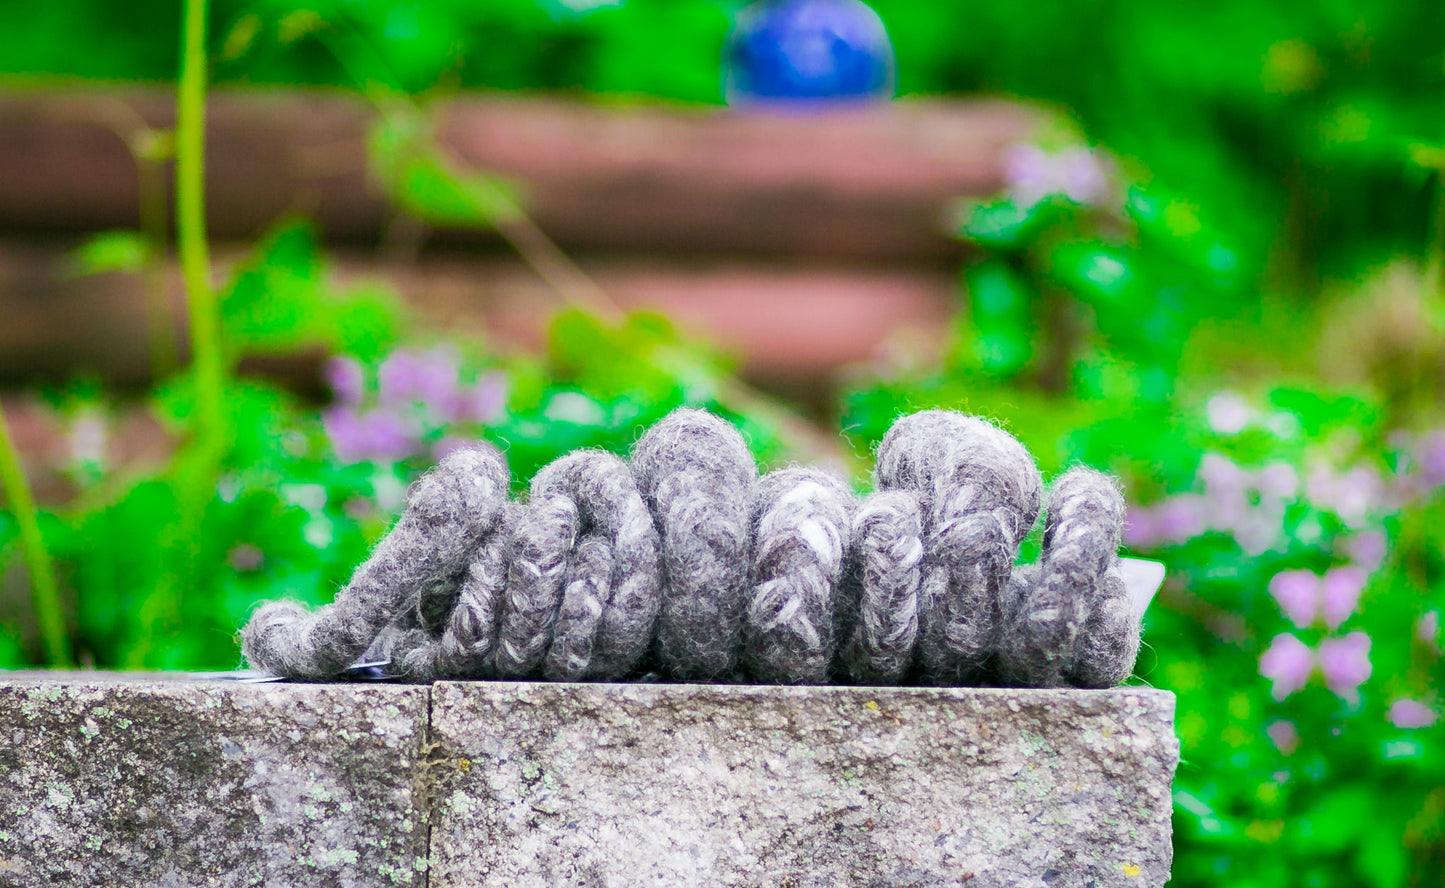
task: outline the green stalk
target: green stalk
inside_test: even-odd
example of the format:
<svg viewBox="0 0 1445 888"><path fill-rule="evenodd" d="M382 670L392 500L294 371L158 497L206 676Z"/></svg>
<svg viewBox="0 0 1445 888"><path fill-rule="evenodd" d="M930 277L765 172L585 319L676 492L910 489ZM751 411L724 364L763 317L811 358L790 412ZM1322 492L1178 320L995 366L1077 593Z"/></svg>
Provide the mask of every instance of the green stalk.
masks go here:
<svg viewBox="0 0 1445 888"><path fill-rule="evenodd" d="M33 604L39 625L47 664L53 667L64 667L72 664L69 642L64 623L55 574L39 526L37 510L4 416L0 410L0 488L11 505L19 526L22 550L30 576L33 592Z"/></svg>
<svg viewBox="0 0 1445 888"><path fill-rule="evenodd" d="M184 0L184 16L181 71L178 92L176 135L176 217L179 254L189 312L191 342L194 358L197 431L203 447L217 449L224 436L225 371L220 340L219 317L215 294L211 287L204 204L204 135L207 80L206 30L208 0Z"/></svg>
<svg viewBox="0 0 1445 888"><path fill-rule="evenodd" d="M1438 308L1445 305L1445 169L1440 169L1434 179L1435 199L1430 222L1429 241L1427 248L1427 262L1424 275L1425 296L1428 304Z"/></svg>
<svg viewBox="0 0 1445 888"><path fill-rule="evenodd" d="M213 497L227 438L225 404L227 371L222 348L218 306L211 284L204 209L204 131L207 82L206 27L208 0L183 0L182 64L178 88L175 139L177 241L189 315L194 377L193 440L178 453L171 473L177 499L175 523L157 534L164 560L158 582L143 601L138 614L139 635L127 651L122 665L134 669L151 666L151 656L161 635L176 628L181 618L181 591L193 587L197 574L198 544L207 505Z"/></svg>

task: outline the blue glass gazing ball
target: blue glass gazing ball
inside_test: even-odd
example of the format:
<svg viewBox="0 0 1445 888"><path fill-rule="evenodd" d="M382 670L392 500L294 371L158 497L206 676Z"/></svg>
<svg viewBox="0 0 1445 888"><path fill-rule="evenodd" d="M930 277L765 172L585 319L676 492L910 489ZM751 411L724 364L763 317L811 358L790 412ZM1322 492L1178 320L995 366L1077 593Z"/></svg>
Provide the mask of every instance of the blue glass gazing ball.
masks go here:
<svg viewBox="0 0 1445 888"><path fill-rule="evenodd" d="M889 98L893 95L895 63L890 41L880 17L862 0L762 0L741 11L726 47L727 97L731 104L831 101Z"/></svg>

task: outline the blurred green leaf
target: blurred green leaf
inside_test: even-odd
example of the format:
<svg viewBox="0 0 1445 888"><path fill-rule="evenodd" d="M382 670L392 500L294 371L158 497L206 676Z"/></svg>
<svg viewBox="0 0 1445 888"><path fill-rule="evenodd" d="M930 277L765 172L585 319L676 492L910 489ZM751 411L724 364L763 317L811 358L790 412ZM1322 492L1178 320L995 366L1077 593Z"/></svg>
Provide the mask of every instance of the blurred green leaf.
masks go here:
<svg viewBox="0 0 1445 888"><path fill-rule="evenodd" d="M78 274L85 275L118 272L139 272L153 256L154 250L145 236L138 231L118 230L103 232L93 236L70 254Z"/></svg>
<svg viewBox="0 0 1445 888"><path fill-rule="evenodd" d="M975 359L986 373L1009 377L1019 372L1031 362L1034 356L1034 332L1033 311L1037 293L1004 260L990 260L967 269L965 275L970 311L968 317L973 333L972 345Z"/></svg>
<svg viewBox="0 0 1445 888"><path fill-rule="evenodd" d="M395 112L381 117L372 129L369 154L373 175L401 208L419 219L433 224L488 228L517 217L521 210L515 187L481 171L460 169L455 161L443 155L425 122L409 112Z"/></svg>

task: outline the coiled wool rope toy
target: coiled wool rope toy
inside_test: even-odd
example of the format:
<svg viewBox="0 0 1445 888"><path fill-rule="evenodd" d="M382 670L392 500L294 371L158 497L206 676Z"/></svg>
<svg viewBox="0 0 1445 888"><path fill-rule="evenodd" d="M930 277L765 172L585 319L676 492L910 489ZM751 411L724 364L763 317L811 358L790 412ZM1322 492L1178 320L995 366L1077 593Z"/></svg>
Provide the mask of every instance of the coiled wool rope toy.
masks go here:
<svg viewBox="0 0 1445 888"><path fill-rule="evenodd" d="M745 443L733 426L703 411L679 409L637 441L629 462L604 452L578 451L552 462L534 477L526 504L508 499L509 473L501 455L485 445L451 454L412 488L404 514L333 602L312 612L293 602L264 603L241 633L244 657L255 667L295 679L328 679L362 656L387 659L398 676L417 681L451 678L621 679L648 670L682 680L752 680L776 683L926 683L1110 687L1131 673L1141 639L1116 557L1125 507L1114 480L1088 468L1072 468L1055 481L1050 491L1041 561L1015 568L1016 552L1043 509L1044 489L1038 469L1020 442L985 420L935 409L899 418L878 447L875 493L858 500L839 481L813 468L784 468L761 477Z"/></svg>

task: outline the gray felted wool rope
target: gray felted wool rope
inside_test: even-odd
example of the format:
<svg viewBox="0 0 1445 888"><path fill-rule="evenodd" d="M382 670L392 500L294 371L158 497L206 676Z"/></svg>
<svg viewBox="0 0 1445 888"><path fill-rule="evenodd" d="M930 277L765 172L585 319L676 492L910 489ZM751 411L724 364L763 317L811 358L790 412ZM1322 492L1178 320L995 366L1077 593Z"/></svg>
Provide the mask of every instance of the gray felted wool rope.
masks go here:
<svg viewBox="0 0 1445 888"><path fill-rule="evenodd" d="M292 601L263 604L242 632L242 650L247 661L259 668L295 678L325 678L335 676L353 662L397 616L418 606L421 596L437 582L461 574L478 543L494 525L506 501L510 474L500 455L489 446L453 452L411 488L404 514L333 602L313 612Z"/></svg>
<svg viewBox="0 0 1445 888"><path fill-rule="evenodd" d="M1136 615L1116 559L1113 564L1104 574L1092 599L1091 608L1077 642L1073 666L1063 676L1072 686L1084 688L1110 688L1122 683L1133 671L1141 643L1140 617Z"/></svg>
<svg viewBox="0 0 1445 888"><path fill-rule="evenodd" d="M972 684L987 679L999 641L1002 598L1020 543L1038 517L1043 484L1036 466L1019 441L985 420L948 411L930 410L903 417L895 423L880 444L876 474L879 488L910 490L918 495L925 515L925 556L919 596L921 630L918 658L926 676L934 682Z"/></svg>
<svg viewBox="0 0 1445 888"><path fill-rule="evenodd" d="M701 410L680 409L672 412L644 435L633 447L631 462L637 482L661 535L662 601L654 646L660 665L676 677L708 680L729 676L736 664L751 555L750 511L757 477L756 465L741 435L728 423Z"/></svg>
<svg viewBox="0 0 1445 888"><path fill-rule="evenodd" d="M412 630L396 638L391 645L375 650L376 659L389 659L395 673L416 681L429 681L439 678L485 678L494 674L493 654L499 630L502 597L505 593L513 529L524 507L509 502L484 542L477 549L458 592L455 605L440 638L421 630Z"/></svg>
<svg viewBox="0 0 1445 888"><path fill-rule="evenodd" d="M524 677L540 666L549 646L567 572L570 555L580 530L580 517L576 503L564 495L553 493L538 494L534 488L532 498L514 528L507 589L503 602L500 632L494 655L496 674L502 677Z"/></svg>
<svg viewBox="0 0 1445 888"><path fill-rule="evenodd" d="M834 656L834 599L850 537L851 494L839 481L816 469L790 468L768 473L759 484L753 511L754 555L750 579L751 591L743 627L743 659L748 672L756 680L772 683L824 683Z"/></svg>
<svg viewBox="0 0 1445 888"><path fill-rule="evenodd" d="M1044 687L1078 683L1087 686L1111 686L1129 675L1137 649L1138 632L1116 563L1125 512L1124 500L1113 479L1092 469L1074 468L1055 481L1051 490L1041 561L1033 576L1020 577L1011 587L1009 627L1000 654L1000 675L1006 683Z"/></svg>
<svg viewBox="0 0 1445 888"><path fill-rule="evenodd" d="M903 491L879 491L867 497L853 518L852 570L840 598L840 608L846 608L847 619L841 622L843 641L841 664L846 679L861 684L893 684L901 680L910 665L918 632L918 596L924 552L922 514L916 495Z"/></svg>
<svg viewBox="0 0 1445 888"><path fill-rule="evenodd" d="M661 603L661 584L659 575L660 537L628 465L615 455L598 451L581 451L561 458L542 470L533 485L537 492L567 496L576 505L584 536L572 553L553 637L545 659L544 676L560 680L619 677L634 668L646 653Z"/></svg>
<svg viewBox="0 0 1445 888"><path fill-rule="evenodd" d="M605 453L584 451L561 457L537 474L526 505L507 501L507 467L491 448L455 452L412 487L406 511L333 604L313 612L289 601L262 606L242 633L243 653L253 666L293 678L330 679L361 655L390 660L392 673L406 679L528 677L573 680L624 678L645 662L669 678L714 680L743 674L769 682L823 682L831 675L853 682L890 683L918 677L931 682L1106 687L1127 678L1139 648L1139 622L1129 603L1116 555L1124 506L1113 480L1090 470L1071 470L1053 484L1041 563L1012 569L1019 543L1038 516L1042 486L1037 469L1019 442L985 421L943 410L901 418L880 444L876 477L880 490L858 504L839 482L811 469L784 469L759 480L751 455L735 428L704 412L679 409L637 441L630 464Z"/></svg>

